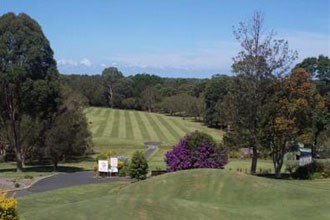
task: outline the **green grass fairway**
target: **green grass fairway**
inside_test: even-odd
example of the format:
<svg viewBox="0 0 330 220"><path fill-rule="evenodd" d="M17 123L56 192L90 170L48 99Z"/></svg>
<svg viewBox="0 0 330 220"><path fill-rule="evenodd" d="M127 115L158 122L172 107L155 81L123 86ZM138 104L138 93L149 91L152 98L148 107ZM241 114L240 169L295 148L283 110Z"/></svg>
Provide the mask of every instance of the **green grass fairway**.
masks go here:
<svg viewBox="0 0 330 220"><path fill-rule="evenodd" d="M219 142L222 138L222 131L208 128L201 123L194 122L188 119L184 120L179 117L171 117L160 114L137 111L90 107L85 110L86 115L89 122L90 128L93 138L97 150L116 149L121 153L123 152L129 155L136 149L146 150L143 143L147 141L158 141L162 143L162 147L168 148L176 143L187 133L197 130L205 132L213 136Z"/></svg>
<svg viewBox="0 0 330 220"><path fill-rule="evenodd" d="M213 170L205 169L178 172L155 177L144 181L132 184L112 184L90 185L53 191L32 195L19 200L19 212L23 219L44 220L85 220L89 219L100 220L111 219L118 220L141 219L146 220L150 219L165 220L171 219L190 220L194 219L235 220L254 220L258 219L273 220L309 220L313 219L324 220L329 220L330 212L330 179L310 181L298 181L274 180L221 170Z"/></svg>

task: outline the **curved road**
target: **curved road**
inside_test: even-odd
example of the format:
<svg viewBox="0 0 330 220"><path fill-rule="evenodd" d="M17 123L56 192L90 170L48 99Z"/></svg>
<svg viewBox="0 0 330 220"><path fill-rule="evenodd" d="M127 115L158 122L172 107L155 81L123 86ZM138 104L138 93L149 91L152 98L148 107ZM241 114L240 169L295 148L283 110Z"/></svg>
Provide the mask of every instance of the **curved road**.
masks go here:
<svg viewBox="0 0 330 220"><path fill-rule="evenodd" d="M111 182L130 181L129 177L110 177L104 178L100 177L96 178L94 172L90 171L80 172L73 173L59 174L42 179L37 182L27 189L20 190L14 191L17 197L20 197L34 193L47 191L61 188L81 185L92 184Z"/></svg>

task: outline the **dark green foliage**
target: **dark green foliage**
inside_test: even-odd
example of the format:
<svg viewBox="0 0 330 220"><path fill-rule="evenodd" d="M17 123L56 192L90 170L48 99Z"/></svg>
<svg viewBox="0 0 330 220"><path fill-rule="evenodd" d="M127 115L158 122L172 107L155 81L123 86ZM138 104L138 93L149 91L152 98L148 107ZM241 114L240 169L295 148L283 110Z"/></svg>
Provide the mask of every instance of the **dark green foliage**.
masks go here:
<svg viewBox="0 0 330 220"><path fill-rule="evenodd" d="M104 78L105 84L105 89L104 93L108 103L109 107L114 107L113 99L115 98L117 94L114 93L114 86L119 80L123 78L123 75L117 68L113 67L107 67L109 68L105 68L102 73L102 77Z"/></svg>
<svg viewBox="0 0 330 220"><path fill-rule="evenodd" d="M174 115L186 117L193 117L196 119L201 119L199 118L203 115L204 109L203 97L198 98L185 93L181 93L183 94L179 94L164 98L162 103L161 106L162 112L167 113L171 115Z"/></svg>
<svg viewBox="0 0 330 220"><path fill-rule="evenodd" d="M17 166L18 172L23 169L24 154L23 152L25 147L30 144L27 138L36 126L23 126L23 121L27 118L35 125L34 121L42 121L42 124L49 119L50 115L56 111L59 103L59 88L58 73L56 67L56 62L53 57L53 52L38 23L25 14L16 15L11 13L0 16L0 32L1 34L0 41L0 124L4 129L9 147L15 149Z"/></svg>
<svg viewBox="0 0 330 220"><path fill-rule="evenodd" d="M54 169L56 169L59 161L64 160L69 160L74 157L82 156L91 151L91 135L88 129L87 121L83 112L83 107L80 96L72 92L72 90L64 87L62 90L63 92L62 97L64 101L62 105L59 107L59 111L55 114L49 128L46 132L45 143L47 147L47 155L50 157L54 164Z"/></svg>
<svg viewBox="0 0 330 220"><path fill-rule="evenodd" d="M207 125L211 127L217 127L226 124L225 120L222 116L221 118L223 112L227 111L225 107L220 105L224 102L225 97L229 91L229 90L231 79L229 76L221 75L216 75L212 77L212 78L206 85L204 97L205 107L205 116L204 120L206 124Z"/></svg>
<svg viewBox="0 0 330 220"><path fill-rule="evenodd" d="M130 177L139 181L142 180L146 179L148 171L148 164L146 159L144 156L143 152L137 151L133 154L129 168L129 173Z"/></svg>
<svg viewBox="0 0 330 220"><path fill-rule="evenodd" d="M298 167L292 176L295 178L300 179L313 179L318 177L321 178L326 178L330 177L330 162L328 161L323 162L321 161L314 161L310 164L308 164L304 166Z"/></svg>
<svg viewBox="0 0 330 220"><path fill-rule="evenodd" d="M320 149L325 147L329 144L323 144L329 141L327 137L329 133L330 117L329 118L330 112L330 59L326 56L320 55L317 57L310 57L306 58L300 63L295 66L295 69L302 68L304 69L312 75L312 77L316 78L315 83L316 87L320 94L325 100L326 105L327 109L327 115L323 112L316 112L316 113L313 119L314 126L313 127L314 141L313 152L313 156L316 156L316 151L323 151Z"/></svg>
<svg viewBox="0 0 330 220"><path fill-rule="evenodd" d="M196 131L186 135L185 138L185 143L186 147L194 151L195 150L203 143L201 142L205 142L215 147L216 143L212 137L208 134L201 132Z"/></svg>
<svg viewBox="0 0 330 220"><path fill-rule="evenodd" d="M89 105L94 106L109 106L111 101L111 106L115 108L154 111L170 113L172 112L200 119L203 114L204 108L203 99L203 95L208 79L186 79L164 78L155 75L145 74L137 74L132 76L124 77L122 73L117 69L113 67L109 67L103 71L102 76L98 75L61 75L66 83L83 96L87 98ZM179 105L173 104L173 99L175 103L178 96L181 102L184 97L185 104L180 103Z"/></svg>
<svg viewBox="0 0 330 220"><path fill-rule="evenodd" d="M92 106L106 106L107 102L106 98L104 94L105 90L104 79L99 75L61 75L65 83L69 85L74 91L80 94L87 99L88 104Z"/></svg>
<svg viewBox="0 0 330 220"><path fill-rule="evenodd" d="M110 158L105 154L100 154L96 156L96 161L101 160L106 160Z"/></svg>
<svg viewBox="0 0 330 220"><path fill-rule="evenodd" d="M314 77L316 77L320 79L321 80L330 80L330 60L327 56L319 55L319 57L318 58L314 57L310 57L306 58L300 63L298 63L295 67L295 69L300 68L302 68L309 72Z"/></svg>
<svg viewBox="0 0 330 220"><path fill-rule="evenodd" d="M120 177L124 177L129 175L130 173L130 166L128 162L124 162L124 164L122 168L120 169L119 174Z"/></svg>

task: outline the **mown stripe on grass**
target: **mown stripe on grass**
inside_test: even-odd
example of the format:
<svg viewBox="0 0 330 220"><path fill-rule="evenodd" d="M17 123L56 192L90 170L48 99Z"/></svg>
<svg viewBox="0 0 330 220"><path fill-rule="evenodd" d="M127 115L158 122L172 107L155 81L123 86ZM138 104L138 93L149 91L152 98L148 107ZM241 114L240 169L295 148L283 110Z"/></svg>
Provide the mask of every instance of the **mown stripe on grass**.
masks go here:
<svg viewBox="0 0 330 220"><path fill-rule="evenodd" d="M164 117L168 124L170 124L173 129L178 133L180 138L184 136L186 133L186 132L181 129L181 128L177 126L173 119L169 118L171 117L164 116Z"/></svg>
<svg viewBox="0 0 330 220"><path fill-rule="evenodd" d="M134 116L134 111L128 111L131 122L133 135L134 136L134 140L141 141L139 142L143 141L143 137L139 127L138 122L135 115Z"/></svg>
<svg viewBox="0 0 330 220"><path fill-rule="evenodd" d="M119 135L119 123L120 117L119 110L112 110L114 111L114 115L113 126L111 130L110 136L113 137L117 138Z"/></svg>
<svg viewBox="0 0 330 220"><path fill-rule="evenodd" d="M102 116L104 118L108 116L108 113L110 109L104 108L103 108L100 114L100 116Z"/></svg>
<svg viewBox="0 0 330 220"><path fill-rule="evenodd" d="M126 138L129 139L134 139L133 128L132 129L132 124L130 116L129 111L125 111L125 120L126 134Z"/></svg>
<svg viewBox="0 0 330 220"><path fill-rule="evenodd" d="M180 120L175 119L171 119L172 122L186 134L191 132L191 130L187 128L187 127L183 125L184 124L179 121Z"/></svg>
<svg viewBox="0 0 330 220"><path fill-rule="evenodd" d="M140 115L142 119L142 120L146 126L147 129L150 135L150 140L148 141L152 140L150 141L161 141L152 125L149 120L149 118L148 120L149 114L147 113L141 113L140 111Z"/></svg>
<svg viewBox="0 0 330 220"><path fill-rule="evenodd" d="M108 109L106 110L110 113L109 114L106 120L106 126L104 131L103 134L104 137L108 137L110 136L113 125L114 117L114 110L110 109Z"/></svg>
<svg viewBox="0 0 330 220"><path fill-rule="evenodd" d="M161 141L167 142L168 140L168 139L165 134L164 134L159 126L153 118L152 115L152 113L146 113L145 115L150 124L155 132L156 132L156 134Z"/></svg>
<svg viewBox="0 0 330 220"><path fill-rule="evenodd" d="M156 114L158 115L155 115L160 123L165 127L168 132L172 135L173 139L175 139L175 140L179 138L180 138L180 134L176 131L174 127L172 127L172 125L166 121L162 115Z"/></svg>
<svg viewBox="0 0 330 220"><path fill-rule="evenodd" d="M147 129L147 128L142 119L141 116L138 111L135 111L134 114L135 117L134 118L136 119L141 135L142 133L143 140L150 140L151 137Z"/></svg>
<svg viewBox="0 0 330 220"><path fill-rule="evenodd" d="M125 113L125 110L118 110L119 112L119 132L118 137L121 139L125 139L126 137L126 130L127 132L126 128L125 115L124 111Z"/></svg>
<svg viewBox="0 0 330 220"><path fill-rule="evenodd" d="M103 118L102 122L100 122L100 124L95 133L95 137L102 137L104 133L107 122L109 120L110 112L111 111L105 111L105 116Z"/></svg>

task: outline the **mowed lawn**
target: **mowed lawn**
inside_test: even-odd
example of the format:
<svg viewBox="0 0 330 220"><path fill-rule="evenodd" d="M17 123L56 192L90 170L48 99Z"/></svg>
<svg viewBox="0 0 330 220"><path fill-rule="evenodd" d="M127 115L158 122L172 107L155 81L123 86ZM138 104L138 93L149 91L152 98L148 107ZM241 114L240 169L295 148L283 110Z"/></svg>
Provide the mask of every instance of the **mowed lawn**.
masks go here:
<svg viewBox="0 0 330 220"><path fill-rule="evenodd" d="M281 180L268 179L224 170L200 169L198 170L187 170L155 177L136 183L123 183L88 185L80 187L68 188L33 195L19 199L18 211L23 220L37 220L41 219L54 220L83 220L92 219L97 220L114 219L129 220L133 219L140 220L146 220L150 219L165 220L172 219L187 220L199 219L204 220L254 220L258 219L271 220L309 220L313 219L322 220L329 220L330 214L330 179L315 180L311 181Z"/></svg>
<svg viewBox="0 0 330 220"><path fill-rule="evenodd" d="M219 142L222 138L222 131L215 129L208 128L202 124L188 119L183 120L181 117L172 117L161 114L138 111L124 110L106 108L90 107L84 111L89 122L90 129L96 149L103 151L107 149L114 149L127 154L131 154L135 149L145 150L144 142L151 141L161 142L161 146L163 149L167 149L179 141L179 139L186 134L196 130L202 131L207 133L214 137Z"/></svg>

